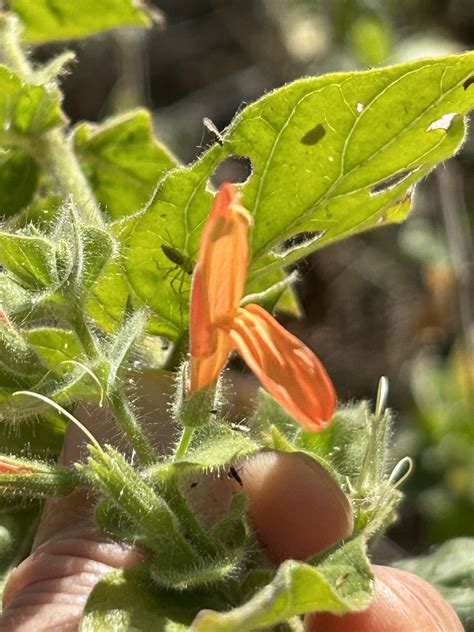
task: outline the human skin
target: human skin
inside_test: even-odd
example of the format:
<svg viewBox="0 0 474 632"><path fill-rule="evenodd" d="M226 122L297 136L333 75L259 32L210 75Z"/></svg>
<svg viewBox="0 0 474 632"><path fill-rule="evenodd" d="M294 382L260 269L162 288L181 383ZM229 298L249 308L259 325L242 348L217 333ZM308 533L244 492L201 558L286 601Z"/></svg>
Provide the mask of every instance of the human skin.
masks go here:
<svg viewBox="0 0 474 632"><path fill-rule="evenodd" d="M143 558L143 552L109 539L94 527L91 516L93 501L82 491L46 504L31 555L14 570L7 583L3 597L5 609L0 620L0 632L75 632L78 628L87 598L95 583L109 571L139 563ZM256 533L270 558L277 563L287 558L304 559L350 534L353 526L352 514L346 498L324 469L306 456L298 453L263 452L246 461L239 469L244 491L249 495L249 511ZM305 625L308 631L343 632L453 632L464 630L452 608L437 591L424 581L410 574L386 567L375 567L376 583L376 599L366 612L342 617L323 615L307 617ZM236 482L223 475L197 487L197 505L216 511L226 505ZM70 463L84 455L85 441L74 427L67 431L62 457L62 463ZM97 417L91 421L96 436L103 442L116 434L109 422L98 421ZM394 622L391 628L385 625L388 620Z"/></svg>

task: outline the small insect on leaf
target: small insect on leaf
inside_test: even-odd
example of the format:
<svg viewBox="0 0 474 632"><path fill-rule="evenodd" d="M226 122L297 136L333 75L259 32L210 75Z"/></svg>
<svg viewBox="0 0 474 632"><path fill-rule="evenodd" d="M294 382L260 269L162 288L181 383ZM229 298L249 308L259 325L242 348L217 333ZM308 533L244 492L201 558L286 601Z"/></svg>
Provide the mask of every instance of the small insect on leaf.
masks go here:
<svg viewBox="0 0 474 632"><path fill-rule="evenodd" d="M185 255L178 250L171 246L165 244L161 244L161 249L164 255L173 263L179 267L188 274L191 275L193 271L194 267L194 262L191 257Z"/></svg>
<svg viewBox="0 0 474 632"><path fill-rule="evenodd" d="M337 578L337 579L335 583L336 588L338 588L346 581L349 576L349 573L345 573L345 574Z"/></svg>

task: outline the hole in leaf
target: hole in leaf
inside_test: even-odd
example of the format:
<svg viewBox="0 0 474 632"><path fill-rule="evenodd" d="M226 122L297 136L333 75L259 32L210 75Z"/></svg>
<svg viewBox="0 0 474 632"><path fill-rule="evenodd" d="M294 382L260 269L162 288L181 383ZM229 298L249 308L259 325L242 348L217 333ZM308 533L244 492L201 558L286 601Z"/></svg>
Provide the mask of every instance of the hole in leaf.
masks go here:
<svg viewBox="0 0 474 632"><path fill-rule="evenodd" d="M364 106L361 102L357 102L356 106L356 110L359 114L360 113L364 110Z"/></svg>
<svg viewBox="0 0 474 632"><path fill-rule="evenodd" d="M315 145L326 135L326 131L324 127L321 123L319 123L310 130L301 138L301 142L306 145Z"/></svg>
<svg viewBox="0 0 474 632"><path fill-rule="evenodd" d="M370 191L370 195L375 195L380 194L388 190L393 188L399 184L404 180L414 173L418 168L417 169L405 170L401 172L383 180L371 187Z"/></svg>
<svg viewBox="0 0 474 632"><path fill-rule="evenodd" d="M216 187L220 186L222 183L227 182L239 184L246 182L252 174L252 164L250 158L243 156L230 156L221 162L216 168L210 178L212 185Z"/></svg>
<svg viewBox="0 0 474 632"><path fill-rule="evenodd" d="M295 236L287 240L284 245L283 249L276 253L272 253L279 257L285 258L293 252L308 247L309 247L320 239L324 235L326 231L306 231Z"/></svg>
<svg viewBox="0 0 474 632"><path fill-rule="evenodd" d="M467 79L463 84L464 91L465 90L467 90L470 86L474 84L474 75L473 75Z"/></svg>
<svg viewBox="0 0 474 632"><path fill-rule="evenodd" d="M439 129L447 131L451 125L452 121L458 115L455 113L447 113L431 123L425 131L439 130Z"/></svg>

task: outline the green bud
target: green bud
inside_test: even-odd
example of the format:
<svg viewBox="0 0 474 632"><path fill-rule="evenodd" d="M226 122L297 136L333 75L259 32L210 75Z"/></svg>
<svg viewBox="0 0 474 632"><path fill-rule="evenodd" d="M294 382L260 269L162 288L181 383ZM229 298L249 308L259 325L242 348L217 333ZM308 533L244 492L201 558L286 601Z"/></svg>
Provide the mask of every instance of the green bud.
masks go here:
<svg viewBox="0 0 474 632"><path fill-rule="evenodd" d="M8 496L20 496L32 498L62 497L68 495L81 484L81 479L77 472L67 468L43 462L0 456L0 494Z"/></svg>
<svg viewBox="0 0 474 632"><path fill-rule="evenodd" d="M195 428L208 424L215 416L218 409L218 401L217 388L208 388L200 390L188 395L187 390L189 367L189 362L184 362L179 372L177 383L177 389L174 406L174 417L178 423L187 428Z"/></svg>

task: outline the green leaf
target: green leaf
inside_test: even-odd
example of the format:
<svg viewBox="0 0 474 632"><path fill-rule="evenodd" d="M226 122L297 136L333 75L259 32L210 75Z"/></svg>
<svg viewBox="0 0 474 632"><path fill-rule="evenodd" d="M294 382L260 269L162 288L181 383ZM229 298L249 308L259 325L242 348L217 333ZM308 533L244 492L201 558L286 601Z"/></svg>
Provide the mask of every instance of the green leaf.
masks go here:
<svg viewBox="0 0 474 632"><path fill-rule="evenodd" d="M4 273L5 274L0 274L0 306L5 310L8 315L13 315L24 311L28 311L32 305L34 293L27 290L10 278L9 275Z"/></svg>
<svg viewBox="0 0 474 632"><path fill-rule="evenodd" d="M366 66L375 66L386 62L392 50L392 34L389 22L385 20L376 13L363 13L351 24L349 36L355 53L362 63Z"/></svg>
<svg viewBox="0 0 474 632"><path fill-rule="evenodd" d="M26 84L8 68L0 65L0 143L4 145L22 143L22 136L38 136L49 130L62 124L63 118L60 108L59 94L56 90L37 85Z"/></svg>
<svg viewBox="0 0 474 632"><path fill-rule="evenodd" d="M325 611L340 614L364 610L369 604L373 595L372 574L363 543L360 539L356 539L322 556L311 564L289 560L283 563L272 581L243 605L227 612L204 611L199 614L190 628L191 632L243 632L272 626L296 616L311 612Z"/></svg>
<svg viewBox="0 0 474 632"><path fill-rule="evenodd" d="M0 236L0 263L11 272L21 281L30 288L40 289L49 287L57 282L55 247L50 241L38 236L10 233L1 231Z"/></svg>
<svg viewBox="0 0 474 632"><path fill-rule="evenodd" d="M203 158L191 167L174 170L164 177L160 184L160 188L145 212L135 219L133 230L124 234L125 250L125 266L130 284L137 296L145 302L176 335L187 327L191 276L189 271L195 261L198 249L200 232L208 214L212 198L206 186L221 153L220 146L214 146ZM172 249L174 262L170 257L167 247ZM175 261L182 260L182 266Z"/></svg>
<svg viewBox="0 0 474 632"><path fill-rule="evenodd" d="M82 0L78 1L62 0L12 0L11 5L13 10L21 19L25 27L23 36L25 41L36 44L51 41L72 39L86 37L99 32L122 26L149 26L151 22L144 11L140 10L132 0L101 0L99 8L95 0Z"/></svg>
<svg viewBox="0 0 474 632"><path fill-rule="evenodd" d="M51 327L42 327L38 328L25 330L25 337L33 347L46 367L61 374L75 369L74 367L61 365L61 363L71 360L78 362L83 361L86 357L84 350L75 332L67 330Z"/></svg>
<svg viewBox="0 0 474 632"><path fill-rule="evenodd" d="M166 148L153 137L152 123L149 112L145 110L137 110L132 112L112 118L104 124L99 126L83 123L76 128L74 134L74 142L84 171L90 182L97 200L102 204L109 215L115 219L137 212L150 200L158 182L164 173L175 167L177 163Z"/></svg>
<svg viewBox="0 0 474 632"><path fill-rule="evenodd" d="M246 290L245 303L251 302L260 304L269 312L275 311L297 317L302 315L301 308L294 283L298 279L296 274L288 275L282 270L272 270L267 274L255 279L247 285Z"/></svg>
<svg viewBox="0 0 474 632"><path fill-rule="evenodd" d="M176 463L191 464L202 469L208 470L224 466L233 462L258 450L259 446L253 441L242 433L233 430L226 425L214 422L204 426L198 427L194 431L192 440L187 452L184 456L176 461Z"/></svg>
<svg viewBox="0 0 474 632"><path fill-rule="evenodd" d="M164 177L154 199L142 214L128 242L127 271L133 289L157 314L180 331L187 326L189 277L166 257L162 246L170 245L187 261L196 259L200 234L213 198L205 187L217 165L228 156L247 156L252 162L252 174L242 187L244 205L254 215L250 280L294 262L320 247L381 224L404 219L409 210L409 197L413 186L439 163L455 153L464 139L465 129L463 115L474 106L474 89L469 81L474 72L474 56L472 52L463 55L421 60L397 66L361 72L341 73L299 80L272 92L240 112L223 136L223 147L215 145L190 167L177 169ZM277 247L302 232L309 237L302 242L290 242L284 250Z"/></svg>
<svg viewBox="0 0 474 632"><path fill-rule="evenodd" d="M96 584L90 595L85 607L83 620L80 628L81 632L128 632L132 630L147 632L151 630L155 632L185 632L200 609L204 607L210 608L225 609L229 605L214 591L182 591L162 590L152 582L146 570L146 565L129 569L122 570L109 574Z"/></svg>
<svg viewBox="0 0 474 632"><path fill-rule="evenodd" d="M45 367L41 362L39 356L27 342L21 331L17 330L14 326L0 321L0 367L18 376L29 376L36 377L45 371Z"/></svg>
<svg viewBox="0 0 474 632"><path fill-rule="evenodd" d="M451 604L465 625L467 630L474 622L474 558L472 554L474 547L474 538L457 538L444 543L428 555L419 557L404 559L394 564L395 567L418 575L426 580L438 589Z"/></svg>
<svg viewBox="0 0 474 632"><path fill-rule="evenodd" d="M0 597L3 593L4 587L10 573L29 553L37 527L37 522L39 517L40 507L37 502L27 504L9 501L2 499L0 506Z"/></svg>
<svg viewBox="0 0 474 632"><path fill-rule="evenodd" d="M124 270L123 253L120 248L134 229L137 217L124 217L110 225L110 233L117 241L119 245L119 250L107 263L87 299L87 312L101 328L108 332L114 332L120 327L126 314L127 306L130 300L130 288Z"/></svg>
<svg viewBox="0 0 474 632"><path fill-rule="evenodd" d="M120 325L124 317L130 291L120 258L116 257L108 262L93 288L87 302L87 313L95 322L100 327L107 332L115 332Z"/></svg>
<svg viewBox="0 0 474 632"><path fill-rule="evenodd" d="M62 447L66 423L65 418L54 411L48 412L40 416L36 416L29 420L22 420L21 423L15 424L10 423L11 417L6 421L4 419L0 425L0 444L4 452L9 452L13 454L24 454L41 458L50 458L58 455ZM18 390L18 387L12 390Z"/></svg>
<svg viewBox="0 0 474 632"><path fill-rule="evenodd" d="M254 213L253 258L257 259L282 240L304 231L325 231L321 238L302 249L305 253L375 225L389 208L406 195L407 190L437 164L457 151L464 137L463 115L474 106L474 90L463 87L474 71L474 52L465 55L416 61L403 65L357 73L342 73L300 80L270 94L246 109L237 117L224 142L236 155L247 155L252 159L253 175L244 187L244 205ZM452 113L457 116L436 128L435 122Z"/></svg>
<svg viewBox="0 0 474 632"><path fill-rule="evenodd" d="M108 231L92 226L82 226L80 229L80 238L82 247L81 258L81 264L79 285L81 294L86 295L94 285L104 268L113 255L115 248L114 240Z"/></svg>
<svg viewBox="0 0 474 632"><path fill-rule="evenodd" d="M5 219L14 215L24 207L30 203L36 190L38 179L38 167L36 163L29 155L22 151L12 149L0 154L0 219Z"/></svg>

